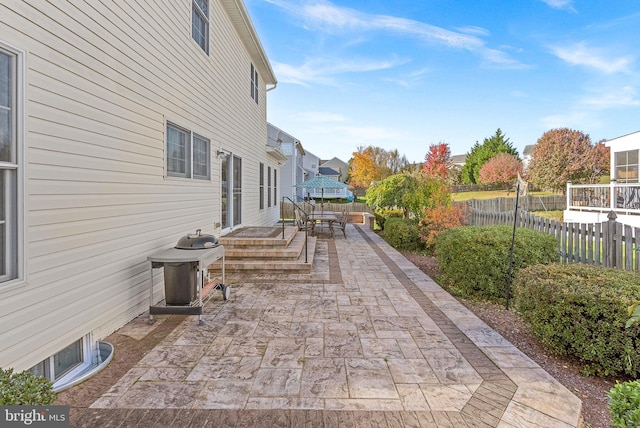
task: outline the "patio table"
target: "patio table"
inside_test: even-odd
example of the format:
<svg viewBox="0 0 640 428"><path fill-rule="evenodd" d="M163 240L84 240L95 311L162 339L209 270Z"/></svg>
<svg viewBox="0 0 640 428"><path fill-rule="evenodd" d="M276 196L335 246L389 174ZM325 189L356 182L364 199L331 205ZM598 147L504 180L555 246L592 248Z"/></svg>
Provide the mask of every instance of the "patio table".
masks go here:
<svg viewBox="0 0 640 428"><path fill-rule="evenodd" d="M330 234L332 238L334 237L333 224L337 219L335 213L330 211L318 211L313 213L308 216L308 220L322 224L327 223Z"/></svg>

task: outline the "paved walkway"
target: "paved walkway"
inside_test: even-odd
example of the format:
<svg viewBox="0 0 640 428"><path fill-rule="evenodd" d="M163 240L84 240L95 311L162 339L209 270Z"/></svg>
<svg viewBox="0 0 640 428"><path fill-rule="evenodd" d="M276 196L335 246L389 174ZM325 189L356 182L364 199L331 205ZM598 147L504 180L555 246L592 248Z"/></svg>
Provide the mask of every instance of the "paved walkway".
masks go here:
<svg viewBox="0 0 640 428"><path fill-rule="evenodd" d="M362 427L575 427L580 423L581 401L532 361L486 325L370 230L358 225L349 225L347 239L319 240L311 275L229 275L226 282L233 288L228 302L215 294L205 307L205 325L199 326L195 317L160 316L152 327L146 323L146 317L139 317L106 340L115 344L116 357L107 369L91 380L59 395L59 402L72 405L71 426L191 426ZM128 355L128 362L118 358L118 350Z"/></svg>

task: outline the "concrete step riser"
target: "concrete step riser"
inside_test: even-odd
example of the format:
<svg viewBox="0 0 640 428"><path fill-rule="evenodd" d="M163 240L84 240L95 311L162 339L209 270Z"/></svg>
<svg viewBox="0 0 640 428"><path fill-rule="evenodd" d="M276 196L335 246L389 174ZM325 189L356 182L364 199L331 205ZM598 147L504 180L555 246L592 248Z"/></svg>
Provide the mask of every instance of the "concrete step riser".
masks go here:
<svg viewBox="0 0 640 428"><path fill-rule="evenodd" d="M269 238L253 238L240 233L240 237L229 236L218 239L225 247L225 270L229 272L240 271L290 272L307 273L311 271L315 249L316 238L308 236L307 263L305 263L305 237L303 232L298 232L296 227L287 227L285 231L285 239L283 240L280 235ZM211 267L211 272L220 272L221 266L217 264ZM278 245L274 245L277 241Z"/></svg>

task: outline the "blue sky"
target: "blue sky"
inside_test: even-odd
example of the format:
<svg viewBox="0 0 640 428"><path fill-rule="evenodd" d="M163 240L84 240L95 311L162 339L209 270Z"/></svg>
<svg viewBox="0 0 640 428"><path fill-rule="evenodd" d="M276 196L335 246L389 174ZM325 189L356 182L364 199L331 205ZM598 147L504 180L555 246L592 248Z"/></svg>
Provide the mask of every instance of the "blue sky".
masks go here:
<svg viewBox="0 0 640 428"><path fill-rule="evenodd" d="M476 141L481 142L500 128L521 154L526 144L535 144L545 131L566 126L589 134L593 142L640 131L640 1L628 0L244 0L279 82L276 89L268 93L268 121L300 140L305 149L324 159L336 156L348 162L357 147L373 145L405 154L409 161L423 161L430 144L448 143L453 155L467 153Z"/></svg>

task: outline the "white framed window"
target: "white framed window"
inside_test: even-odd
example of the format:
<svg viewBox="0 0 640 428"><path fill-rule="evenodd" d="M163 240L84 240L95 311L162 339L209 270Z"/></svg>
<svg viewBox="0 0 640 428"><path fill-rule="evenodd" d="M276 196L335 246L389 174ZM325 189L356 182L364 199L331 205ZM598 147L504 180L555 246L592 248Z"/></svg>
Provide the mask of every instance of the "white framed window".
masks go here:
<svg viewBox="0 0 640 428"><path fill-rule="evenodd" d="M29 370L32 374L44 377L50 380L54 385L54 390L57 385L62 384L73 378L91 366L95 352L91 346L91 334L75 341L61 350L32 367Z"/></svg>
<svg viewBox="0 0 640 428"><path fill-rule="evenodd" d="M639 168L639 161L638 150L632 150L630 151L624 151L615 153L615 176L619 183L637 183L639 180L638 176Z"/></svg>
<svg viewBox="0 0 640 428"><path fill-rule="evenodd" d="M259 85L258 74L253 64L251 64L251 70L250 68L251 78L251 96L257 105L259 101L259 89L258 91Z"/></svg>
<svg viewBox="0 0 640 428"><path fill-rule="evenodd" d="M23 53L0 42L0 284L20 278L24 261L22 253L23 225L22 221L24 197L22 189L23 160L22 127L23 118L22 107L24 55Z"/></svg>
<svg viewBox="0 0 640 428"><path fill-rule="evenodd" d="M271 177L271 167L268 167L267 170L267 207L271 207L272 186Z"/></svg>
<svg viewBox="0 0 640 428"><path fill-rule="evenodd" d="M273 190L274 206L277 206L278 202L277 181L277 170L278 169L274 168L273 173L273 182L274 180Z"/></svg>
<svg viewBox="0 0 640 428"><path fill-rule="evenodd" d="M191 178L202 180L210 180L211 174L211 163L210 140L196 134L189 130L167 122L166 141L167 176L176 177Z"/></svg>
<svg viewBox="0 0 640 428"><path fill-rule="evenodd" d="M211 175L210 156L210 141L196 134L192 134L193 156L193 178L205 180L210 180Z"/></svg>
<svg viewBox="0 0 640 428"><path fill-rule="evenodd" d="M208 0L192 0L192 37L207 55L209 54L209 5Z"/></svg>
<svg viewBox="0 0 640 428"><path fill-rule="evenodd" d="M264 209L264 199L265 194L264 177L264 165L263 163L259 163L259 209Z"/></svg>

